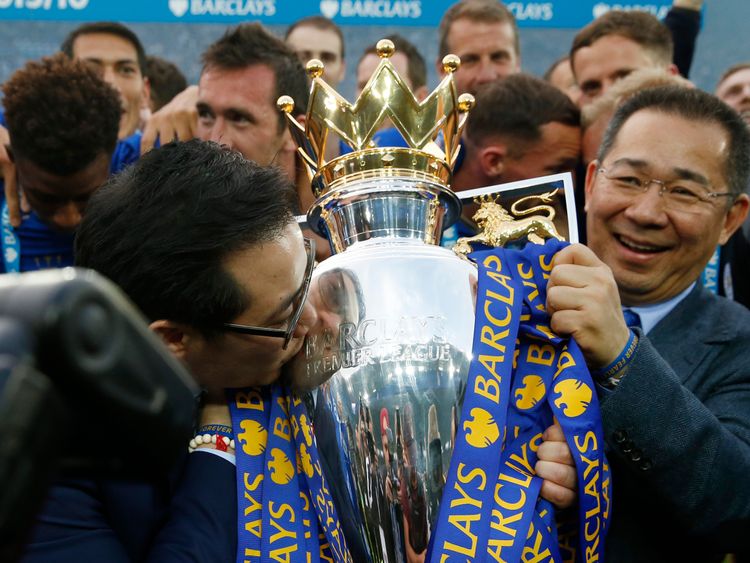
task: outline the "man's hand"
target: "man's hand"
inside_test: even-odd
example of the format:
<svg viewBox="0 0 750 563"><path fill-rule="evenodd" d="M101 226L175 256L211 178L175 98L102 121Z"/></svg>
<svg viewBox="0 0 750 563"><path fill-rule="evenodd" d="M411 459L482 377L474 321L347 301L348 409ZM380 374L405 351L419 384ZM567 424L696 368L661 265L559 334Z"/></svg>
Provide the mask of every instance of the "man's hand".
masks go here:
<svg viewBox="0 0 750 563"><path fill-rule="evenodd" d="M7 151L6 146L10 144L9 134L6 128L0 126L0 175L4 180L4 190L5 200L8 207L10 222L13 227L20 227L22 220L22 212L29 212L28 204L22 194L18 191L15 165Z"/></svg>
<svg viewBox="0 0 750 563"><path fill-rule="evenodd" d="M197 134L197 112L196 105L198 98L198 86L189 86L158 111L150 116L144 128L141 143L141 155L153 148L158 137L162 145L174 140L180 140L184 141L194 138Z"/></svg>
<svg viewBox="0 0 750 563"><path fill-rule="evenodd" d="M616 359L627 343L630 334L623 317L617 285L610 269L588 248L578 243L565 248L555 255L547 289L547 310L551 317L551 327L557 334L573 337L581 349L589 366L595 369L604 367Z"/></svg>
<svg viewBox="0 0 750 563"><path fill-rule="evenodd" d="M561 509L571 506L577 498L577 481L575 464L561 428L557 423L548 428L543 435L543 441L537 452L538 460L535 466L536 475L544 479L541 490L540 495Z"/></svg>

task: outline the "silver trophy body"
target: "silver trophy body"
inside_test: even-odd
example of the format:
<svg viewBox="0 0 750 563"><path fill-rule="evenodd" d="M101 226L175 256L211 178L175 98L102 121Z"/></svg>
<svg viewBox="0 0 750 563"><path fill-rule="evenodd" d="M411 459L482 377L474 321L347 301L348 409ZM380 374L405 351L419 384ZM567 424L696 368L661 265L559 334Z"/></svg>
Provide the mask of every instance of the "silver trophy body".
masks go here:
<svg viewBox="0 0 750 563"><path fill-rule="evenodd" d="M435 525L444 482L453 449L456 427L470 360L474 319L476 268L439 245L441 229L456 218L461 206L453 192L437 184L408 178L385 178L360 181L322 197L308 215L309 224L324 227L337 253L316 267L309 296L318 313L318 323L308 336L303 352L292 363L293 378L301 386L312 387L323 381L317 392L315 420L326 418L325 435L321 435L322 425L316 425L317 443L346 482L337 489L344 492L353 510L357 530L372 562L424 561L431 533Z"/></svg>

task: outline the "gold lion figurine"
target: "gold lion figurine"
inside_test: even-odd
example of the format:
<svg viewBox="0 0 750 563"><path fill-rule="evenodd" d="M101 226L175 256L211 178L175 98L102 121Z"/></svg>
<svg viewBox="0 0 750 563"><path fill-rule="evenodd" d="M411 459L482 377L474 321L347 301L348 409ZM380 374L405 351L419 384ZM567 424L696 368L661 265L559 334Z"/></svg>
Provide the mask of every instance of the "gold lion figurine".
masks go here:
<svg viewBox="0 0 750 563"><path fill-rule="evenodd" d="M553 223L556 212L551 205L539 205L526 209L517 209L521 204L533 199L537 199L545 203L552 203L552 197L559 191L555 189L554 191L539 195L528 196L520 199L511 206L511 215L498 203L489 197L484 198L479 201L480 207L473 217L481 231L477 235L470 237L463 237L459 239L453 249L455 253L465 259L473 250L472 245L481 244L492 247L504 246L509 242L526 237L530 242L537 244L543 244L545 239L550 238L563 239L558 233ZM537 215L520 219L515 218L531 214L535 212L546 212L547 216Z"/></svg>

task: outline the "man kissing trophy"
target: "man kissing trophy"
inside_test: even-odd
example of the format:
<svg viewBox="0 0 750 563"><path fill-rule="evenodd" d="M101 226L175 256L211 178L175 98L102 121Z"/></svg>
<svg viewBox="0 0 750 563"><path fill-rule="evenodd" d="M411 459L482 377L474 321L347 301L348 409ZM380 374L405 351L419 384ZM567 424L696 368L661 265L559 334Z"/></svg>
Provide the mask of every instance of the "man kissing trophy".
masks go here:
<svg viewBox="0 0 750 563"><path fill-rule="evenodd" d="M306 67L313 84L304 127L294 120L292 99L282 95L277 104L286 114L317 199L307 215L309 227L329 239L333 255L315 269L309 297L319 315L304 348L289 367L289 376L296 389L313 389L313 417L321 461L313 470L327 476L350 549L359 544L372 562L601 560L609 515L609 478L594 387L577 344L553 334L545 308L545 289L553 255L564 244L553 229L541 235L519 231L506 212L502 222L487 220L487 207L503 208L485 197L484 223L529 243L521 250L461 245L469 260L440 246L441 233L461 215L461 202L448 186L460 146L461 131L474 101L470 94L457 95L453 75L461 61L451 54L442 60L447 75L425 101L419 103L390 63L394 45L385 39L377 44L381 63L353 105L322 81L323 64L313 59ZM533 472L543 431L556 420L561 425L578 470L579 508L556 515L552 504L539 496L542 479ZM386 118L405 139L407 147L375 147L370 140ZM325 162L324 154L329 135L352 146L353 152Z"/></svg>

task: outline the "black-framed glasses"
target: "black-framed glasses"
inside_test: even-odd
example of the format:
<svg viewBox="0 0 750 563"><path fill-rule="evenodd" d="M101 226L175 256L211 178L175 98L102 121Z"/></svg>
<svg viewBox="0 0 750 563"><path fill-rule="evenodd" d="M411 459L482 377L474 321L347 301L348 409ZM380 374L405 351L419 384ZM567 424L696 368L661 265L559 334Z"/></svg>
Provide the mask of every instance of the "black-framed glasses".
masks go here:
<svg viewBox="0 0 750 563"><path fill-rule="evenodd" d="M286 349L292 337L301 316L309 290L315 261L315 241L311 239L305 238L304 243L307 256L307 262L303 282L296 294L293 301L293 312L289 318L287 328L281 329L253 326L231 323L223 323L221 327L225 330L248 335L284 338L284 343L282 349Z"/></svg>
<svg viewBox="0 0 750 563"><path fill-rule="evenodd" d="M598 170L608 182L608 184L618 192L632 197L647 192L652 184L656 184L659 190L658 194L663 198L665 207L674 211L686 213L694 213L699 211L698 203L710 203L720 197L735 196L730 192L710 192L710 185L705 185L697 180L683 179L668 181L645 177L631 166L624 164L617 164L609 168L600 167Z"/></svg>

